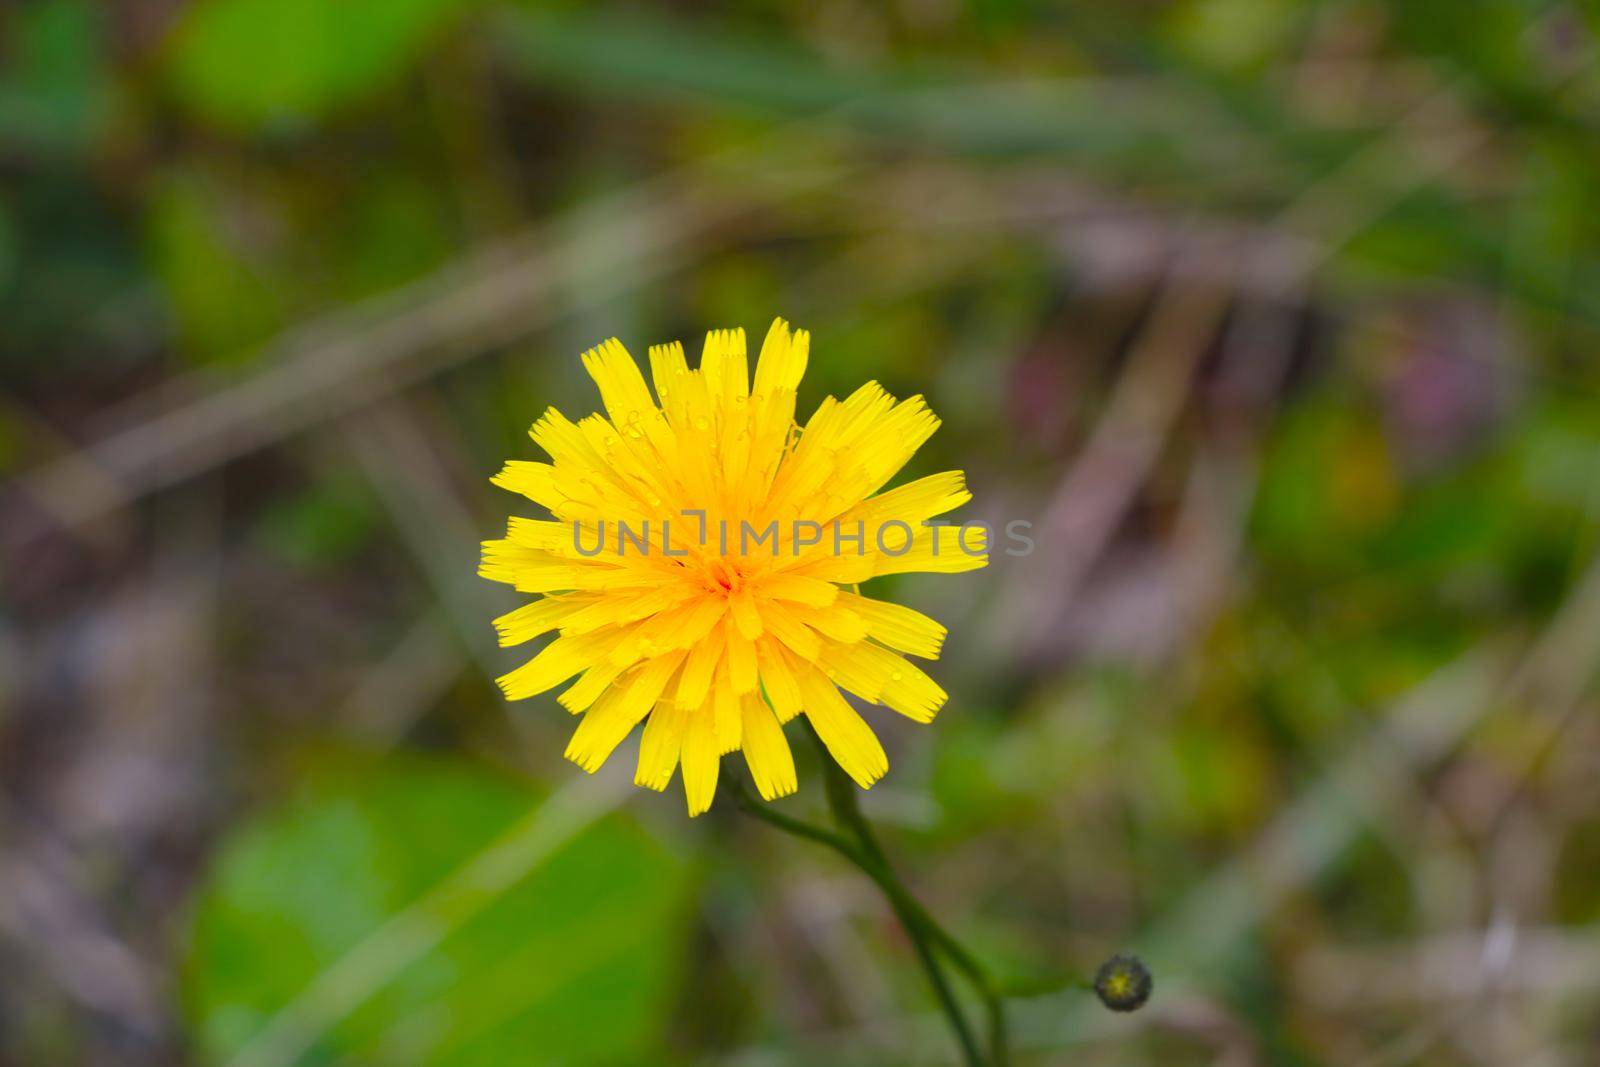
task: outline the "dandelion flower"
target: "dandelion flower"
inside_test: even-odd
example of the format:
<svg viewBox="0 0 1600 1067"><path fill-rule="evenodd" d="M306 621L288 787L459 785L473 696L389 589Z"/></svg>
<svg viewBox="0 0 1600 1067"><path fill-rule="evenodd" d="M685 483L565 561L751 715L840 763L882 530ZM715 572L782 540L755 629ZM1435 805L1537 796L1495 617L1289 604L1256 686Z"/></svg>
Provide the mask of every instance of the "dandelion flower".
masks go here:
<svg viewBox="0 0 1600 1067"><path fill-rule="evenodd" d="M539 597L494 621L503 647L557 634L532 659L498 680L508 699L524 699L574 680L556 699L580 718L565 755L589 772L596 771L637 724L644 722L635 782L663 791L680 765L690 815L710 807L723 755L742 749L755 785L766 800L795 791L797 775L782 725L803 712L841 768L866 788L889 767L883 746L841 691L928 723L947 694L905 655L936 659L947 630L923 613L858 592L858 583L895 572L965 572L987 563L986 531L928 523L970 499L961 471L937 474L883 490L939 424L920 396L898 401L871 381L843 401L828 396L802 428L795 423L796 390L806 367L810 336L779 319L769 329L751 380L742 329L708 333L698 369L690 370L680 343L651 347L654 399L633 358L613 339L582 356L606 410L574 422L550 408L529 431L551 462L512 460L491 481L548 509L552 519L512 518L505 538L484 542L480 575Z"/></svg>

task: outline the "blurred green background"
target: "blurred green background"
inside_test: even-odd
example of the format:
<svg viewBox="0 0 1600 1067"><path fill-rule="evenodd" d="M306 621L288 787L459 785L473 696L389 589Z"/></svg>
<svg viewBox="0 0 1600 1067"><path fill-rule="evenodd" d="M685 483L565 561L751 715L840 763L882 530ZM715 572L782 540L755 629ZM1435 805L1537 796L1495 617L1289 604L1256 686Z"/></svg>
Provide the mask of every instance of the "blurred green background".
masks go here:
<svg viewBox="0 0 1600 1067"><path fill-rule="evenodd" d="M913 888L1004 975L1087 970L1115 949L1137 948L1157 971L1156 1001L1124 1020L1074 990L1015 1002L1021 1065L1584 1065L1600 1061L1600 367L1600 7L1515 0L1149 0L1058 5L1020 0L598 5L444 0L12 0L0 14L0 1065L888 1065L954 1062L908 946L868 883L830 858L719 808L690 824L680 799L631 788L632 742L593 780L559 759L571 720L547 697L508 707L490 681L510 666L488 623L515 600L474 577L477 544L523 503L486 485L504 457L534 458L523 430L550 403L578 416L598 406L576 353L613 334L632 347L785 316L815 335L801 410L874 377L898 395L925 393L945 424L907 473L964 468L977 497L966 518L1032 520L1038 551L962 577L879 581L952 628L935 675L953 696L932 728L876 716L893 768L864 802ZM803 766L793 814L821 816L817 768Z"/></svg>

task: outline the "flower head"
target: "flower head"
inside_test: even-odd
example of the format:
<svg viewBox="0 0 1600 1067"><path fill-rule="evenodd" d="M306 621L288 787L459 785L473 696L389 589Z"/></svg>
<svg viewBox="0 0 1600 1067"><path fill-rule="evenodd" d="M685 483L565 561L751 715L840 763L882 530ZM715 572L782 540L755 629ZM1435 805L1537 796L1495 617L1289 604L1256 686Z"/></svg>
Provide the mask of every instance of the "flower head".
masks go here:
<svg viewBox="0 0 1600 1067"><path fill-rule="evenodd" d="M661 791L681 764L690 815L702 813L712 803L721 755L742 749L754 783L767 800L795 791L796 769L781 725L803 711L838 764L864 788L887 772L887 757L877 738L839 689L923 723L932 719L947 694L904 655L936 659L947 630L920 612L858 593L856 583L893 572L963 572L986 564L987 539L981 529L956 531L927 523L970 499L961 472L946 472L882 490L939 424L920 397L898 401L870 381L842 402L828 396L802 428L795 424L796 391L808 361L809 335L779 320L769 329L751 381L742 329L708 333L698 369L689 369L680 343L649 350L655 398L624 346L613 339L586 353L582 361L599 388L605 411L573 422L550 408L529 431L552 462L510 461L492 481L547 508L554 519L511 518L506 538L484 542L480 575L540 597L494 621L504 647L556 631L558 635L532 659L498 680L509 700L533 696L576 678L557 698L573 714L583 713L565 755L592 773L642 720L644 727L635 781Z"/></svg>

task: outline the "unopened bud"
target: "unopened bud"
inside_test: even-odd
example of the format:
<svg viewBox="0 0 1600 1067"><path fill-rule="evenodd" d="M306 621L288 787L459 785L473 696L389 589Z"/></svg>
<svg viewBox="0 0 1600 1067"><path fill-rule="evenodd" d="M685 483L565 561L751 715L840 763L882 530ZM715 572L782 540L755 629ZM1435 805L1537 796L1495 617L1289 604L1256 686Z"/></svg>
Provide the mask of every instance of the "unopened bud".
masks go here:
<svg viewBox="0 0 1600 1067"><path fill-rule="evenodd" d="M1130 954L1117 954L1108 959L1098 968L1093 981L1094 991L1107 1009L1119 1012L1131 1012L1140 1008L1149 1000L1153 987L1153 979L1150 971L1138 957Z"/></svg>

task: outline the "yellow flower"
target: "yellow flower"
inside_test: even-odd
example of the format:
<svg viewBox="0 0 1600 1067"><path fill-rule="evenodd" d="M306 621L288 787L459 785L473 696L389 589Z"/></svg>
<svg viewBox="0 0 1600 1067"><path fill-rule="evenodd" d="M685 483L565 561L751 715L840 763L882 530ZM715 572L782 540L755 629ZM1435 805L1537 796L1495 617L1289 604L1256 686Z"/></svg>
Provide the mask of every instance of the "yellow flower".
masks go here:
<svg viewBox="0 0 1600 1067"><path fill-rule="evenodd" d="M559 635L528 662L498 680L509 700L530 697L578 677L557 699L573 713L584 713L565 755L593 773L639 722L645 721L635 782L662 791L681 762L689 814L705 812L715 792L721 755L742 749L756 787L767 800L796 790L795 768L781 725L803 711L839 765L864 788L881 778L889 766L881 743L839 689L928 723L947 694L900 653L936 659L947 630L918 611L862 595L853 587L871 577L900 572L958 572L985 566L988 540L982 529L956 530L926 523L970 500L961 472L945 472L880 492L939 425L919 396L899 402L871 382L842 402L828 396L801 430L794 422L796 391L807 364L810 336L779 319L767 333L751 383L742 329L708 333L698 370L690 370L678 342L649 349L657 405L631 356L614 338L583 355L608 413L572 421L550 408L529 432L553 462L510 461L492 482L548 508L554 520L511 518L506 538L484 542L480 575L541 597L494 621L504 647L556 630Z"/></svg>

